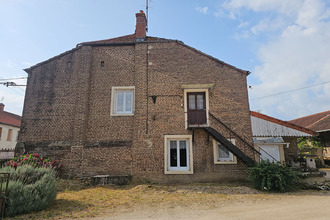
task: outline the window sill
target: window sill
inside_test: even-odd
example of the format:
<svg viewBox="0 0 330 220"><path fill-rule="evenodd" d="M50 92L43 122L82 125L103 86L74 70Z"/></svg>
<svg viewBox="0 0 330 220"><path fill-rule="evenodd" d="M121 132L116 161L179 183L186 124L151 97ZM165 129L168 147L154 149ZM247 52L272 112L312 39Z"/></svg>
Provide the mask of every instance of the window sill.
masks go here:
<svg viewBox="0 0 330 220"><path fill-rule="evenodd" d="M237 161L218 161L216 162L214 163L216 164L237 164Z"/></svg>
<svg viewBox="0 0 330 220"><path fill-rule="evenodd" d="M197 125L193 124L189 124L188 127L188 128L192 128L205 127L211 127L207 124L203 124Z"/></svg>
<svg viewBox="0 0 330 220"><path fill-rule="evenodd" d="M165 170L165 174L193 174L193 171L171 171Z"/></svg>
<svg viewBox="0 0 330 220"><path fill-rule="evenodd" d="M119 116L134 116L134 113L130 114L113 114L109 115L112 117L113 115L114 117Z"/></svg>

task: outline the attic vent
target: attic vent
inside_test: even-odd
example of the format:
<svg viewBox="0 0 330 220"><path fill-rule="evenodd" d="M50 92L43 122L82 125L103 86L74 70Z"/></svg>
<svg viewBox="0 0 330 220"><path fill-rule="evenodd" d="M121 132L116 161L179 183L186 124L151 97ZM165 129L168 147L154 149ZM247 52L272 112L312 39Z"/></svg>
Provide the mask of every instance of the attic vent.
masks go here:
<svg viewBox="0 0 330 220"><path fill-rule="evenodd" d="M104 61L101 61L101 67L104 67Z"/></svg>

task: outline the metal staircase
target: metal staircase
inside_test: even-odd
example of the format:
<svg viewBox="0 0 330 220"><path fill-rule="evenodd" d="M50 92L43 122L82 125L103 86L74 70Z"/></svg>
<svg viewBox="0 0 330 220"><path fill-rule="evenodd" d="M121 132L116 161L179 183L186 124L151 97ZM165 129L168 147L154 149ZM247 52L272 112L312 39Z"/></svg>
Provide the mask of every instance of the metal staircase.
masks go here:
<svg viewBox="0 0 330 220"><path fill-rule="evenodd" d="M212 127L203 127L203 129L217 141L223 145L238 158L248 165L252 165L255 164L256 155L256 153L258 157L261 154L256 149L243 138L231 129L219 119L213 115L210 111L209 113ZM253 152L254 158L248 155L241 150L242 148L251 150ZM228 140L229 137L229 139L234 138L236 141L235 145ZM238 147L236 146L240 146L240 148Z"/></svg>
<svg viewBox="0 0 330 220"><path fill-rule="evenodd" d="M227 139L214 129L210 127L205 127L204 130L210 134L213 138L224 146L232 153L237 157L239 158L245 163L249 165L253 165L255 162L255 161L246 155L236 146L229 141Z"/></svg>

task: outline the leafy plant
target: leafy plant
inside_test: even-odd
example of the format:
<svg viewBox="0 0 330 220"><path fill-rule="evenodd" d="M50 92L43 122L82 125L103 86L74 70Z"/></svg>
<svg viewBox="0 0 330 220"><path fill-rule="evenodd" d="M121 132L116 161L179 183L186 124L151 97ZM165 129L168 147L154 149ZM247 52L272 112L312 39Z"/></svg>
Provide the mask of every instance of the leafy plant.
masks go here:
<svg viewBox="0 0 330 220"><path fill-rule="evenodd" d="M286 166L276 163L270 162L269 160L265 161L264 160L259 163L257 163L252 167L250 169L250 178L253 183L254 187L259 190L264 190L278 192L287 192L296 189L298 181L298 174L290 168Z"/></svg>
<svg viewBox="0 0 330 220"><path fill-rule="evenodd" d="M323 146L322 142L321 141L320 137L301 137L297 138L297 145L299 149L306 148L322 148Z"/></svg>
<svg viewBox="0 0 330 220"><path fill-rule="evenodd" d="M6 166L14 167L15 169L19 166L26 165L30 165L36 168L44 167L45 168L49 168L53 170L55 172L56 176L59 176L62 165L56 161L53 161L49 159L41 157L39 154L34 153L32 154L28 154L13 158L13 159L9 161L4 164Z"/></svg>
<svg viewBox="0 0 330 220"><path fill-rule="evenodd" d="M50 170L46 168L35 168L31 166L25 166L19 166L15 169L14 167L5 167L0 169L0 172L5 172L10 173L10 179L8 187L8 193L5 208L5 215L10 216L37 211L44 209L52 203L56 197L55 174Z"/></svg>

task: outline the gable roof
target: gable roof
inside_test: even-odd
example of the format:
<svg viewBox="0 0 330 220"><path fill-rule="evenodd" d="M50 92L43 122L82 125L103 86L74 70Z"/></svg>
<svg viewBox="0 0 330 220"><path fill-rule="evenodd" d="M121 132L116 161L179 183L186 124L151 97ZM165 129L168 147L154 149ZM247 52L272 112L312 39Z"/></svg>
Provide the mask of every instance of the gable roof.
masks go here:
<svg viewBox="0 0 330 220"><path fill-rule="evenodd" d="M136 41L136 37L135 34L129 34L131 35L126 35L114 38L107 39L103 40L84 42L77 44L75 48L53 57L47 60L30 67L26 69L23 70L30 74L32 72L30 71L39 66L49 62L53 60L75 51L79 49L83 46L101 46L122 45L127 45L139 43L149 43L164 42L162 43L170 42L174 42L179 44L185 47L211 59L223 65L227 66L236 70L248 76L251 72L244 70L240 69L227 63L202 52L194 48L187 45L180 41L171 39L161 38L157 37L147 36L146 37L144 41Z"/></svg>
<svg viewBox="0 0 330 220"><path fill-rule="evenodd" d="M301 126L285 121L268 116L257 112L251 111L250 113L251 117L252 129L253 136L297 136L295 137L304 136L316 136L317 134L316 132Z"/></svg>
<svg viewBox="0 0 330 220"><path fill-rule="evenodd" d="M20 127L21 123L21 116L8 112L4 111L0 111L0 124L3 124L16 127Z"/></svg>
<svg viewBox="0 0 330 220"><path fill-rule="evenodd" d="M330 130L330 110L327 111L318 113L296 119L289 121L296 124L319 132L326 131Z"/></svg>

